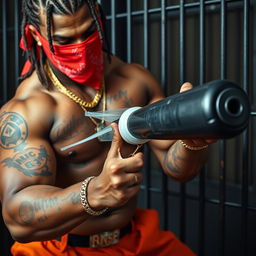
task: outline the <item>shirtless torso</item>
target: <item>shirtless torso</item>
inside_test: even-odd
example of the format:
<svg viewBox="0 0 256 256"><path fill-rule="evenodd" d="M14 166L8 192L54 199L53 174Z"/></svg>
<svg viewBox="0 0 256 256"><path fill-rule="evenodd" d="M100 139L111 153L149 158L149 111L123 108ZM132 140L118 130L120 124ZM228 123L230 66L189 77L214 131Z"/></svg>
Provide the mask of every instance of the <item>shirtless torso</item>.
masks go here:
<svg viewBox="0 0 256 256"><path fill-rule="evenodd" d="M108 142L100 142L96 139L85 143L66 151L60 151L62 147L71 144L87 137L95 132L95 124L88 118L84 116L84 112L79 105L55 88L48 90L39 81L37 73L34 71L31 76L24 80L18 88L14 97L2 107L0 115L0 144L1 148L0 159L0 195L3 208L3 217L14 239L23 242L53 239L68 232L83 235L91 234L111 230L125 226L133 216L136 206L136 198L139 192L142 179L141 169L143 165L143 156L141 152L130 157L136 147L124 143L118 134L117 125L113 126L115 133L112 143ZM136 64L127 64L112 55L110 61L105 53L104 58L104 77L106 88L106 110L139 106L143 106L154 102L163 98L162 90L157 80L145 69L141 66ZM167 174L183 182L195 176L205 160L205 151L190 151L174 141L161 141L153 140L149 145ZM70 38L78 39L90 25L92 20L86 4L74 16L53 15L54 35L58 34ZM84 211L80 201L80 190L82 181L89 176L97 176L88 184L88 202L93 209L99 210L105 207L109 208L108 212L98 217L92 217ZM54 70L56 74L64 84L78 96L88 101L94 97L96 91L92 88L78 85L68 81ZM43 37L47 39L45 15L42 13L42 25L40 29ZM205 141L186 141L192 145L205 145ZM93 111L102 110L102 100ZM191 84L184 84L183 90L191 88ZM38 39L34 33L34 40Z"/></svg>
<svg viewBox="0 0 256 256"><path fill-rule="evenodd" d="M98 138L61 153L60 148L73 143L87 137L95 132L95 125L89 118L85 118L83 112L78 105L69 99L64 97L65 101L60 93L56 91L56 95L53 96L59 106L57 114L58 118L51 129L50 136L57 159L57 170L56 185L62 187L66 187L81 181L90 175L98 176L102 169L110 147L110 143L104 142L100 142ZM160 99L163 94L156 83L154 88L150 89L145 80L146 71L138 65L129 65L122 62L114 56L110 65L106 59L107 66L104 70L108 70L105 79L107 101L106 108L107 110L131 107L136 106L143 106L149 103L152 99L153 89L155 90L155 95L154 99ZM136 198L132 198L130 202L123 206L113 211L106 216L98 218L92 218L73 230L72 233L85 234L96 233L121 227L129 221L134 212L136 205ZM134 151L135 147L124 143L121 153L124 158L129 156ZM96 110L102 110L102 102Z"/></svg>
<svg viewBox="0 0 256 256"><path fill-rule="evenodd" d="M41 184L45 183L60 188L66 188L81 181L90 176L98 176L101 172L110 148L110 142L100 142L96 139L66 151L60 151L61 148L87 137L95 132L95 124L88 118L84 116L84 112L79 105L56 89L47 91L40 83L35 72L20 85L13 99L8 102L2 109L3 121L6 116L18 115L26 125L21 124L17 129L27 137L23 150L19 150L21 138L16 140L16 145L10 145L10 148L17 148L18 154L12 149L7 149L1 158L2 162L11 157L14 161L18 160L20 166L28 166L22 169L13 167L6 175L14 176L10 184L6 183L1 186L8 191L10 185L13 190L22 188L26 183ZM136 106L142 106L162 97L160 87L144 68L135 64L126 64L113 56L110 64L105 56L106 110ZM122 227L128 223L136 208L136 197L133 197L126 203L102 216L89 218L69 232L78 234L91 234ZM52 208L61 211L59 201L69 199L74 204L80 204L79 190L58 198L54 196L44 199L43 197L37 202L26 203L22 213L22 204L19 208L20 218L31 225L35 220L34 215L38 213L38 221L43 224L49 217L45 210ZM93 93L92 89L80 88L70 86L71 90L81 97L88 98L88 94ZM134 146L123 143L121 151L122 158L126 158L135 150ZM40 148L47 150L40 163L34 165ZM33 156L21 163L19 159L26 156L28 152L35 152ZM39 174L43 164L51 174ZM102 102L94 110L102 110ZM31 176L27 176L26 171L32 171ZM10 165L5 164L5 168L10 169ZM148 76L150 83L146 82ZM36 192L39 199L40 193ZM51 189L50 187L40 189ZM28 162L32 163L31 168Z"/></svg>

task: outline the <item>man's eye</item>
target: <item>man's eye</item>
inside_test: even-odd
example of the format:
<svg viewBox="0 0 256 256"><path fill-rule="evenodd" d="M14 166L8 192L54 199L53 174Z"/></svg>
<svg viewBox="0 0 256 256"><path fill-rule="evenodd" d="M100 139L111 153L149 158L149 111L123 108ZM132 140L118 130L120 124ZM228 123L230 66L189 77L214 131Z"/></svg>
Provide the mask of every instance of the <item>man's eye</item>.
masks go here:
<svg viewBox="0 0 256 256"><path fill-rule="evenodd" d="M66 42L58 42L59 45L65 45L69 43Z"/></svg>
<svg viewBox="0 0 256 256"><path fill-rule="evenodd" d="M83 33L83 38L85 39L95 32L96 30L96 25L95 25L88 30Z"/></svg>
<svg viewBox="0 0 256 256"><path fill-rule="evenodd" d="M85 39L89 37L93 32L93 31L88 32L88 31L83 34L83 39Z"/></svg>
<svg viewBox="0 0 256 256"><path fill-rule="evenodd" d="M59 45L63 45L70 44L71 41L69 40L63 40L59 41L61 40L56 40L55 43Z"/></svg>

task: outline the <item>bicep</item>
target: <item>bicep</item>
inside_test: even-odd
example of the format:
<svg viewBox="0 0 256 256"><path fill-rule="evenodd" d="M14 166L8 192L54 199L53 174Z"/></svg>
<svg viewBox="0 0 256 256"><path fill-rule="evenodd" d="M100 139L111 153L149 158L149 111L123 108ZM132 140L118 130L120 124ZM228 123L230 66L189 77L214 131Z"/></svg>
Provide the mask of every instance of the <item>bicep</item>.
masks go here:
<svg viewBox="0 0 256 256"><path fill-rule="evenodd" d="M1 174L1 186L3 195L10 193L15 193L24 188L33 185L40 185L45 184L50 185L54 184L55 178L55 159L54 154L52 150L48 144L43 141L38 140L37 142L30 141L22 148L15 150L13 149L9 151L5 149L1 150L0 162Z"/></svg>
<svg viewBox="0 0 256 256"><path fill-rule="evenodd" d="M55 182L56 165L55 154L49 142L43 137L39 127L34 126L33 122L28 121L29 119L24 115L23 115L15 111L10 112L4 112L0 117L0 178L1 200L8 200L8 197L27 187L34 185L40 185L44 184L51 185ZM38 128L38 132L34 130Z"/></svg>

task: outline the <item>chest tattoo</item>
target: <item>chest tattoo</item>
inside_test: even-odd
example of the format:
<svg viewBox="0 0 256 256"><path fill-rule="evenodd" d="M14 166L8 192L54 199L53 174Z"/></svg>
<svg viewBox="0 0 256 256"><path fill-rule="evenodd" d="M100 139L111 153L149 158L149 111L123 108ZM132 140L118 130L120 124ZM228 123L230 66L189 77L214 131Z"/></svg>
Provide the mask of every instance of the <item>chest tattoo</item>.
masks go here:
<svg viewBox="0 0 256 256"><path fill-rule="evenodd" d="M66 125L61 124L59 125L55 128L54 137L55 138L54 141L55 142L61 141L73 138L80 134L85 132L86 130L86 117L77 118L73 116L72 117Z"/></svg>
<svg viewBox="0 0 256 256"><path fill-rule="evenodd" d="M122 101L122 105L127 108L132 106L133 104L133 103L132 99L128 97L128 93L127 90L120 90L117 94L110 96L108 96L107 101L109 105L113 104L115 102Z"/></svg>

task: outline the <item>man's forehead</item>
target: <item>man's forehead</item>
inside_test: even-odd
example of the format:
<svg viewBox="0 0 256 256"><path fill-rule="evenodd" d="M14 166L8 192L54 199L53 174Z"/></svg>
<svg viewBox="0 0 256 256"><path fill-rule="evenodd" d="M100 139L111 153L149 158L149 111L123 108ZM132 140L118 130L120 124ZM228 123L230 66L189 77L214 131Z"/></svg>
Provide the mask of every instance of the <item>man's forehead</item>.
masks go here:
<svg viewBox="0 0 256 256"><path fill-rule="evenodd" d="M55 30L62 30L67 28L71 28L77 26L79 26L85 22L91 20L92 18L90 10L87 4L83 4L74 14L60 14L52 13L52 17L51 20L52 24L52 28ZM40 16L41 22L40 29L42 30L46 30L47 26L47 18L46 11L47 10L43 9Z"/></svg>

